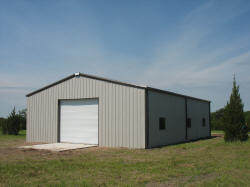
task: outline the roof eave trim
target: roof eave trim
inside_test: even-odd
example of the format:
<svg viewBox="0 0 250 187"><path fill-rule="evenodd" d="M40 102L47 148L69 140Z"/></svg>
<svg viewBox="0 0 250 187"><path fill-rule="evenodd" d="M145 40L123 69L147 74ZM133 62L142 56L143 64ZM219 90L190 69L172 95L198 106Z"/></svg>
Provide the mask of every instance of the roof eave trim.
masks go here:
<svg viewBox="0 0 250 187"><path fill-rule="evenodd" d="M131 87L143 89L146 89L146 87L136 85L124 82L108 79L104 78L91 75L87 74L80 73L78 74L73 74L67 77L53 83L41 88L30 93L25 96L27 97L31 96L35 94L51 87L65 81L75 77L78 77L79 76L93 79L107 82L118 84Z"/></svg>
<svg viewBox="0 0 250 187"><path fill-rule="evenodd" d="M72 75L66 77L60 80L46 86L32 92L26 95L26 97L27 97L31 96L35 94L51 87L65 81L70 79L76 76L74 75L76 74L72 74Z"/></svg>
<svg viewBox="0 0 250 187"><path fill-rule="evenodd" d="M97 80L113 83L122 85L137 88L146 90L144 89L146 89L155 91L172 95L183 97L187 98L201 101L205 102L209 102L210 103L211 101L198 98L193 97L180 94L168 91L155 88L146 86L140 86L128 83L115 80L109 79L108 79L101 77L90 75L89 74L77 73L78 74L73 74L62 79L46 86L32 92L26 95L26 97L29 97L37 93L54 86L65 81L70 79L76 77L80 76Z"/></svg>

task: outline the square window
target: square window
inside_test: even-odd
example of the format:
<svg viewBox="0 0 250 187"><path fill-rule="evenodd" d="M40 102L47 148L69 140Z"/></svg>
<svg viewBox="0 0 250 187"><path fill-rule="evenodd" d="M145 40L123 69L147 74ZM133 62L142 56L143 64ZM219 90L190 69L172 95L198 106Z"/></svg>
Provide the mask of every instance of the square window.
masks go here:
<svg viewBox="0 0 250 187"><path fill-rule="evenodd" d="M160 130L164 130L166 127L166 119L162 117L160 117L159 120L159 128Z"/></svg>
<svg viewBox="0 0 250 187"><path fill-rule="evenodd" d="M202 125L203 127L206 126L206 119L204 118L202 118Z"/></svg>
<svg viewBox="0 0 250 187"><path fill-rule="evenodd" d="M187 118L187 128L191 128L191 118Z"/></svg>

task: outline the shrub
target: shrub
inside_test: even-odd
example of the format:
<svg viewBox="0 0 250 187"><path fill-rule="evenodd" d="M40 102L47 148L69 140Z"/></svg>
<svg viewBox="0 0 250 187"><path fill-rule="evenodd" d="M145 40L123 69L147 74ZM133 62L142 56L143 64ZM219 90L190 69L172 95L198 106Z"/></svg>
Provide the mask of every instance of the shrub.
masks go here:
<svg viewBox="0 0 250 187"><path fill-rule="evenodd" d="M249 129L247 125L245 124L241 127L240 134L240 140L242 141L246 141L248 138L248 133Z"/></svg>

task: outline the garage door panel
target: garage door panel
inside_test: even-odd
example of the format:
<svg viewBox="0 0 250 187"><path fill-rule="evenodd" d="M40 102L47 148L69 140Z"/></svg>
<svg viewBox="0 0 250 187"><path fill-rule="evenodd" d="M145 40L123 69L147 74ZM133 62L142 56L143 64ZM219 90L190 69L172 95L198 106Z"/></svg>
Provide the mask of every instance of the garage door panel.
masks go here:
<svg viewBox="0 0 250 187"><path fill-rule="evenodd" d="M98 144L98 102L95 98L90 100L79 100L61 101L61 113L60 117L61 127L61 142L84 143L94 144Z"/></svg>

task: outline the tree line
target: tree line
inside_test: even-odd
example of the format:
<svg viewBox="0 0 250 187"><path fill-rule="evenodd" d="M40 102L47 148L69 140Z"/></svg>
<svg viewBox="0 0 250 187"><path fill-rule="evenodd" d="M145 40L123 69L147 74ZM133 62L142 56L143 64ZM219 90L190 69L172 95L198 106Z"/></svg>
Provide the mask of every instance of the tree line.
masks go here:
<svg viewBox="0 0 250 187"><path fill-rule="evenodd" d="M222 108L221 108L215 111L216 112L211 112L211 129L214 130L224 130L223 120L225 109L225 107L224 107ZM250 111L246 111L244 112L245 120L246 123L249 127L250 123Z"/></svg>
<svg viewBox="0 0 250 187"><path fill-rule="evenodd" d="M5 134L18 135L20 130L26 130L26 109L21 110L17 112L16 111L15 106L14 108L10 114L9 114L7 118L0 118L0 128L3 134Z"/></svg>

